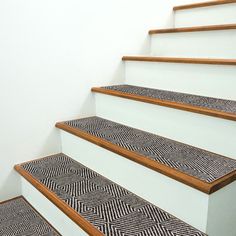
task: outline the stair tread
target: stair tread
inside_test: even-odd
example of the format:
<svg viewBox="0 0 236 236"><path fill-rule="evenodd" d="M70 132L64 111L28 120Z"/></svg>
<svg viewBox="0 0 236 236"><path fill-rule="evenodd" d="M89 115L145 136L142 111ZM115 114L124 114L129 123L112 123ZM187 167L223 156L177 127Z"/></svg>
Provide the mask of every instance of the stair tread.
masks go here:
<svg viewBox="0 0 236 236"><path fill-rule="evenodd" d="M228 65L235 66L236 64L236 59L224 59L202 58L192 58L166 57L148 56L123 56L122 59L124 61L134 61L153 62L158 62L177 63L198 64L220 65Z"/></svg>
<svg viewBox="0 0 236 236"><path fill-rule="evenodd" d="M70 218L66 208L72 209L77 214L77 218L72 219L90 235L157 235L190 235L200 236L205 234L197 230L166 212L139 197L111 181L79 163L62 153L21 164L15 167L18 172L30 181L33 179L35 187L42 186L40 190L44 195L52 194L61 202L67 206L64 211ZM83 218L88 223L86 227L79 219Z"/></svg>
<svg viewBox="0 0 236 236"><path fill-rule="evenodd" d="M159 105L164 105L185 110L189 110L191 111L219 117L227 119L236 120L236 101L196 95L184 93L170 91L148 88L129 85L116 85L114 86L109 86L98 88L93 88L92 91L97 92L108 94L110 95L126 97L130 99L140 100L141 101L155 103Z"/></svg>
<svg viewBox="0 0 236 236"><path fill-rule="evenodd" d="M24 236L26 235L43 236L49 235L54 236L61 236L41 215L22 197L18 197L13 199L5 201L0 203L0 235L11 235Z"/></svg>
<svg viewBox="0 0 236 236"><path fill-rule="evenodd" d="M154 34L169 33L174 33L189 32L206 31L226 30L229 30L236 29L236 24L225 24L221 25L216 25L200 26L188 27L174 28L158 29L150 30L149 33L150 35Z"/></svg>
<svg viewBox="0 0 236 236"><path fill-rule="evenodd" d="M202 2L189 4L177 6L173 8L175 11L178 10L182 10L194 8L205 7L220 5L227 4L236 3L236 1L234 0L216 0L212 1Z"/></svg>
<svg viewBox="0 0 236 236"><path fill-rule="evenodd" d="M91 117L59 123L55 126L69 132L103 147L115 152L141 164L145 166L153 169L175 179L200 190L206 193L211 193L235 180L236 174L236 161L232 159L213 153L185 144L172 140L147 132L133 128L117 123L98 117Z"/></svg>

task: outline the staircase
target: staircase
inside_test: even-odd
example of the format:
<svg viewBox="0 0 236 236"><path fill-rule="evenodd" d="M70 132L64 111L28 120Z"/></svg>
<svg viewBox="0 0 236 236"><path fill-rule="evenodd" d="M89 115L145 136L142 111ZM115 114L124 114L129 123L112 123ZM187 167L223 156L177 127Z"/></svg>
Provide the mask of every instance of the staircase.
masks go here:
<svg viewBox="0 0 236 236"><path fill-rule="evenodd" d="M22 195L35 208L64 236L97 235L127 236L162 235L175 235L188 236L192 235L229 236L236 236L236 144L236 95L235 91L236 59L236 1L220 0L174 7L175 21L175 29L157 29L149 31L151 39L150 55L126 56L122 58L125 65L125 84L91 88L96 101L96 116L60 122L55 125L60 130L62 153L57 154L16 165L15 170L21 175Z"/></svg>

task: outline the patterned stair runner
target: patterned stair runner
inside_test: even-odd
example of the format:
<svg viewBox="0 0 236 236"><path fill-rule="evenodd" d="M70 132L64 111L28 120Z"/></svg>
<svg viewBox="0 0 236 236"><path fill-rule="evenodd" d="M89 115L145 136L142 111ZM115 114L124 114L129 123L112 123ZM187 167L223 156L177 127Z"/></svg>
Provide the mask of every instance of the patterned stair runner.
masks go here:
<svg viewBox="0 0 236 236"><path fill-rule="evenodd" d="M118 85L114 86L110 86L102 87L104 89L108 91L112 91L119 92L126 94L134 95L156 99L164 101L173 102L180 104L186 105L190 105L196 107L222 112L236 115L236 101L221 99L209 97L195 95L183 93L154 89L142 87L127 85Z"/></svg>
<svg viewBox="0 0 236 236"><path fill-rule="evenodd" d="M164 211L144 200L118 185L61 153L41 159L18 165L18 168L26 172L53 193L61 200L80 215L103 235L112 236L149 236L153 235L172 236L203 236L205 234L195 229Z"/></svg>
<svg viewBox="0 0 236 236"><path fill-rule="evenodd" d="M128 150L139 154L144 157L177 170L188 175L196 178L207 183L211 183L223 177L232 172L236 172L236 160L231 159L217 154L175 141L150 133L136 129L117 123L98 117L91 117L64 122L68 126L78 130L80 130L90 135L94 136Z"/></svg>
<svg viewBox="0 0 236 236"><path fill-rule="evenodd" d="M17 198L0 203L0 235L3 236L60 236L60 234L44 219L42 217L23 197L17 197Z"/></svg>

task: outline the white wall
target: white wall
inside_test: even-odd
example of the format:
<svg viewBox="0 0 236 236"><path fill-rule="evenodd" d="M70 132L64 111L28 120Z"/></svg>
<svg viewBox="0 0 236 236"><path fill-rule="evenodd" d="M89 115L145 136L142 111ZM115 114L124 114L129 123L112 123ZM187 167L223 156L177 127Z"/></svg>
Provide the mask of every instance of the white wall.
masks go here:
<svg viewBox="0 0 236 236"><path fill-rule="evenodd" d="M57 130L53 127L56 121L94 114L94 106L93 97L90 92L91 86L122 82L123 73L121 59L121 55L130 54L149 53L149 38L147 32L151 28L172 26L172 5L193 2L189 0L172 0L168 1L158 0L113 0L87 1L77 0L0 0L0 6L0 128L1 132L0 139L0 201L20 193L20 186L18 176L12 170L14 164L55 152L60 150Z"/></svg>

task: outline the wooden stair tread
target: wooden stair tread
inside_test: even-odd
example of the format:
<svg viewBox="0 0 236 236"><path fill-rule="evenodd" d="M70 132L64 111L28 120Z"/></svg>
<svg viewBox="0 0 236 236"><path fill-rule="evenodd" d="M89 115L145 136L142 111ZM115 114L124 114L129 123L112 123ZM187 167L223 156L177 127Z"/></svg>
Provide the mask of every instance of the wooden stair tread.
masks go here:
<svg viewBox="0 0 236 236"><path fill-rule="evenodd" d="M55 155L21 164L14 167L18 172L29 181L47 197L58 206L76 223L90 235L111 235L116 236L125 234L130 235L160 235L171 236L174 228L175 234L180 234L179 230L181 230L181 235L186 236L192 235L201 236L206 235L150 203L144 200L118 185L72 159L62 153ZM71 216L71 212L75 213Z"/></svg>
<svg viewBox="0 0 236 236"><path fill-rule="evenodd" d="M145 56L125 56L121 59L124 61L135 61L154 62L160 62L175 63L179 63L198 64L202 64L221 65L231 65L235 66L236 64L236 59L218 59L200 58L186 58L168 57L163 57Z"/></svg>
<svg viewBox="0 0 236 236"><path fill-rule="evenodd" d="M150 30L149 33L151 35L156 34L169 33L173 33L190 32L207 31L227 30L229 30L236 29L236 24L225 24L223 25L214 25L202 26L188 27L176 28L158 29Z"/></svg>
<svg viewBox="0 0 236 236"><path fill-rule="evenodd" d="M212 6L221 5L235 3L236 3L236 0L216 0L214 1L201 2L197 3L183 5L177 6L176 5L173 9L174 11L179 10L191 9L193 8L208 7Z"/></svg>
<svg viewBox="0 0 236 236"><path fill-rule="evenodd" d="M109 95L116 96L139 101L144 102L160 105L183 110L202 114L236 121L236 101L201 96L183 93L161 90L128 85L119 85L115 86L110 86L98 88L92 88L92 91Z"/></svg>
<svg viewBox="0 0 236 236"><path fill-rule="evenodd" d="M57 123L56 127L66 131L93 143L116 153L163 174L208 194L212 193L232 182L236 179L236 161L232 159L216 154L172 140L156 135L120 124L97 117L90 117L88 118L80 119L64 122Z"/></svg>
<svg viewBox="0 0 236 236"><path fill-rule="evenodd" d="M12 235L23 236L27 235L42 236L48 235L59 236L61 235L53 227L28 203L25 198L21 196L0 203L0 235Z"/></svg>

